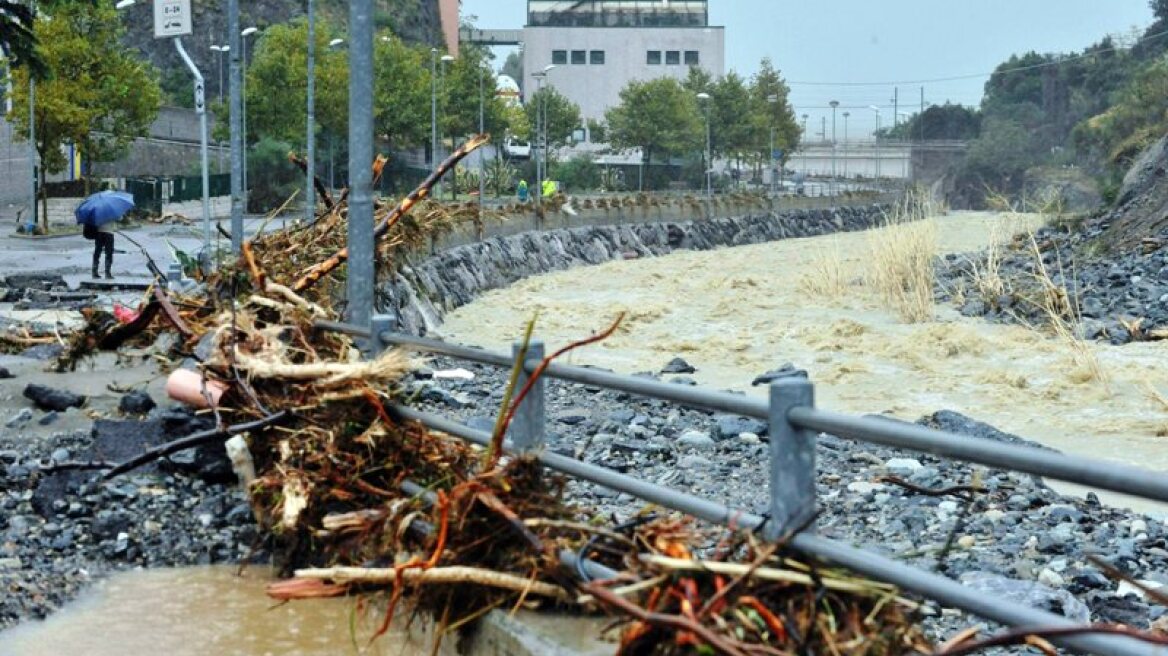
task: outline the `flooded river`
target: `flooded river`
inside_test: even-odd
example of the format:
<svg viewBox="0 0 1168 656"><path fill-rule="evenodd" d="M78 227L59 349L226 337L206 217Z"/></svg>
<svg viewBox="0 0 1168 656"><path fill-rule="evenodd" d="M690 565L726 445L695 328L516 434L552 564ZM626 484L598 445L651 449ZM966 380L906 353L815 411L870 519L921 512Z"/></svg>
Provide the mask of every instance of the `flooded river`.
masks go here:
<svg viewBox="0 0 1168 656"><path fill-rule="evenodd" d="M1110 383L1094 381L1085 368L1075 365L1068 345L1036 330L964 317L949 307L938 307L936 321L908 325L894 316L871 288L861 283L872 237L869 233L849 233L702 252L683 252L660 258L619 261L535 277L487 294L448 316L441 332L449 340L505 350L533 315L539 314L535 332L552 349L606 326L621 310L629 314L619 333L606 341L571 353L571 360L627 372L658 370L673 356L682 356L699 370L691 376L704 386L742 390L762 396L765 390L749 386L754 376L789 361L808 371L815 384L818 406L853 413L888 413L908 420L948 408L1070 453L1116 460L1168 471L1168 412L1148 388L1168 393L1168 342L1092 346ZM986 247L993 232L1003 238L1037 224L1035 217L1002 217L985 213L955 213L937 219L937 241L941 253L968 252ZM837 262L848 284L841 295L830 297L805 292L807 280L824 261ZM1109 500L1160 514L1165 509L1112 496Z"/></svg>

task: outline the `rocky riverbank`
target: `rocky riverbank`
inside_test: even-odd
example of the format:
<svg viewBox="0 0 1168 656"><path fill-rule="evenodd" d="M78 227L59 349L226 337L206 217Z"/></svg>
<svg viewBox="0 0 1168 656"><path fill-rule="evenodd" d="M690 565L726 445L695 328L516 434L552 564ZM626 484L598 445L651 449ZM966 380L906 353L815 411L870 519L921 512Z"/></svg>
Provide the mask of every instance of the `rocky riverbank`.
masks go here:
<svg viewBox="0 0 1168 656"><path fill-rule="evenodd" d="M1105 221L1095 220L1069 230L1065 227L1045 227L1033 235L1041 253L1041 267L1028 238L1016 239L1012 247L1000 253L998 266L987 265L989 254L948 255L938 266L940 300L955 302L963 315L982 317L991 321L1044 325L1049 322L1044 301L1049 288L1039 274L1044 268L1051 284L1065 290L1065 318L1073 322L1080 317L1079 328L1083 338L1121 344L1146 339L1161 331L1168 335L1168 239L1149 239L1139 246L1102 253L1098 246L1109 225Z"/></svg>
<svg viewBox="0 0 1168 656"><path fill-rule="evenodd" d="M623 225L602 225L524 233L512 236L492 238L473 244L449 249L418 262L406 263L382 292L385 305L392 308L398 318L400 331L423 335L440 325L444 313L466 304L485 291L502 288L524 278L553 271L614 260L666 255L676 250L704 250L872 228L884 217L889 206L870 205L816 210L794 210L755 215L684 222L664 222Z"/></svg>

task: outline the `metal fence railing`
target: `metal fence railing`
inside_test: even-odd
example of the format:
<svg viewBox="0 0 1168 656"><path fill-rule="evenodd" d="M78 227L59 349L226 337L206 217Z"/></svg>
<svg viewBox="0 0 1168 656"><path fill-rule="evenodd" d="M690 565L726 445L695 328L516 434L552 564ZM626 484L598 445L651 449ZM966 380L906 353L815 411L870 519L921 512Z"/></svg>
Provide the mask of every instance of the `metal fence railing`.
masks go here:
<svg viewBox="0 0 1168 656"><path fill-rule="evenodd" d="M581 367L552 363L542 376L620 391L694 407L752 417L769 422L770 471L769 511L765 517L542 449L545 432L544 383L537 380L516 413L504 448L510 453L530 453L549 469L720 525L762 530L764 538L774 540L805 524L816 512L816 436L821 432L848 439L922 452L1160 501L1168 503L1168 476L1136 467L1098 461L1025 446L976 439L882 418L851 416L815 408L813 384L802 377L774 382L765 400ZM943 576L815 534L813 525L790 538L792 548L917 593L938 602L1008 626L1055 629L1079 626L1068 618L979 592ZM516 344L511 356L392 332L393 317L377 314L370 329L336 322L317 322L317 329L340 331L365 339L374 349L395 346L498 367L513 367L521 347ZM1055 644L1079 651L1110 656L1168 656L1168 648L1120 635L1084 633L1051 638ZM398 405L392 408L397 416L480 445L489 444L491 435L437 415ZM543 344L534 339L529 344L521 375L530 375L544 356Z"/></svg>

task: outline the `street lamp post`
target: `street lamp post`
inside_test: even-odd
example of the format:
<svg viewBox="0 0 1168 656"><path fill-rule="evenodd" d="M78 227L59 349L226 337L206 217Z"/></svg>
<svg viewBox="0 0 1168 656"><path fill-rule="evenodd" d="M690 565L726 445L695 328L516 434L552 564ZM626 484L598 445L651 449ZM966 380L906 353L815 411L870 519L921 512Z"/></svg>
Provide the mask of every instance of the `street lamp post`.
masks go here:
<svg viewBox="0 0 1168 656"><path fill-rule="evenodd" d="M777 94L772 94L767 97L767 101L771 108L770 125L770 138L768 160L770 163L770 170L771 178L770 183L772 196L776 193L776 175L781 163L775 155L775 126L774 107L777 105L779 98Z"/></svg>
<svg viewBox="0 0 1168 656"><path fill-rule="evenodd" d="M534 151L536 162L536 181L535 194L537 214L542 206L542 198L543 178L545 174L547 152L546 147L546 108L543 96L540 92L549 72L557 66L549 65L543 68L541 72L533 74L536 84L536 118Z"/></svg>
<svg viewBox="0 0 1168 656"><path fill-rule="evenodd" d="M901 158L902 164L902 180L908 182L909 175L908 160L902 156ZM906 125L910 125L909 120L912 115L908 112L898 112L898 115L906 118ZM910 127L910 135L908 140L909 154L909 158L911 158L912 149L911 126ZM923 113L921 116L922 131L923 130L924 120Z"/></svg>
<svg viewBox="0 0 1168 656"><path fill-rule="evenodd" d="M306 81L306 170L305 218L306 225L314 222L316 214L315 166L315 49L316 42L315 35L315 23L314 0L307 0L307 48Z"/></svg>
<svg viewBox="0 0 1168 656"><path fill-rule="evenodd" d="M879 107L872 105L868 107L875 112L876 120L876 130L874 134L875 138L875 156L876 161L875 166L875 178L878 183L881 175L880 139L880 125L881 113Z"/></svg>
<svg viewBox="0 0 1168 656"><path fill-rule="evenodd" d="M832 129L831 144L832 166L832 184L828 187L834 191L830 192L834 195L838 193L837 161L836 156L837 145L836 132L836 112L840 103L836 99L829 102L832 109Z"/></svg>
<svg viewBox="0 0 1168 656"><path fill-rule="evenodd" d="M849 153L848 130L848 121L850 116L850 112L846 111L842 114L844 121L843 159L843 176L845 183L848 178L848 157Z"/></svg>
<svg viewBox="0 0 1168 656"><path fill-rule="evenodd" d="M242 41L241 45L242 65L241 92L242 100L242 185L245 211L248 203L247 199L249 193L247 163L248 148L247 125L247 97L246 93L247 71L247 63L246 59L247 47L246 37L253 35L258 32L258 28L253 26L241 30Z"/></svg>
<svg viewBox="0 0 1168 656"><path fill-rule="evenodd" d="M440 69L441 91L443 96L445 96L446 88L446 66L448 62L454 61L454 57L448 54L444 54L440 59ZM435 198L441 198L441 180L436 185ZM452 201L456 199L457 187L456 183L451 185L452 193ZM444 104L442 108L443 115L446 108ZM441 135L438 143L441 145Z"/></svg>
<svg viewBox="0 0 1168 656"><path fill-rule="evenodd" d="M712 173L713 169L712 154L712 146L709 101L711 97L707 92L702 92L696 95L701 102L705 110L706 134L706 144L705 159L707 214L710 212L712 199Z"/></svg>
<svg viewBox="0 0 1168 656"><path fill-rule="evenodd" d="M805 181L808 175L807 162L807 145L806 141L807 135L807 124L809 117L805 112L801 117L803 122L801 137L800 136L803 164L803 177Z"/></svg>
<svg viewBox="0 0 1168 656"><path fill-rule="evenodd" d="M479 222L480 230L479 239L483 238L481 232L483 223L484 211L485 179L485 157L480 150L479 157L479 168L478 185L479 199ZM484 83L485 71L482 62L480 62L479 69L479 98L480 102L479 113L479 135L485 134L485 98Z"/></svg>
<svg viewBox="0 0 1168 656"><path fill-rule="evenodd" d="M223 80L224 76L223 72L224 66L223 57L230 49L230 45L211 45L210 50L218 53L218 62L217 66L218 82L218 102L221 109L223 104ZM223 174L223 146L222 142L218 142L217 153L217 174Z"/></svg>

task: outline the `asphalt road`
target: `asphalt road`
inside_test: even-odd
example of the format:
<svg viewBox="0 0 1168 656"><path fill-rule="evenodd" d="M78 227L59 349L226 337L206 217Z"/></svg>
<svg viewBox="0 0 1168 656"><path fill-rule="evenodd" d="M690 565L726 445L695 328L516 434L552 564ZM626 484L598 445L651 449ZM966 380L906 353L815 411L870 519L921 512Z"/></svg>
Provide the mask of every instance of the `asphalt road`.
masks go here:
<svg viewBox="0 0 1168 656"><path fill-rule="evenodd" d="M5 231L0 234L0 275L23 273L49 272L63 275L71 288L76 288L81 280L89 277L94 243L79 234L59 237L29 238ZM142 252L143 248L164 271L173 258L171 247L194 255L202 246L202 226L195 222L190 225L172 224L146 224L126 230L125 234L142 245L142 250L120 235L115 236L115 252L113 270L115 278L150 278L146 257ZM212 250L219 248L229 253L231 243L212 229ZM253 217L245 219L245 234L252 235L263 222L263 218ZM269 224L268 229L278 228L281 222L277 219Z"/></svg>

